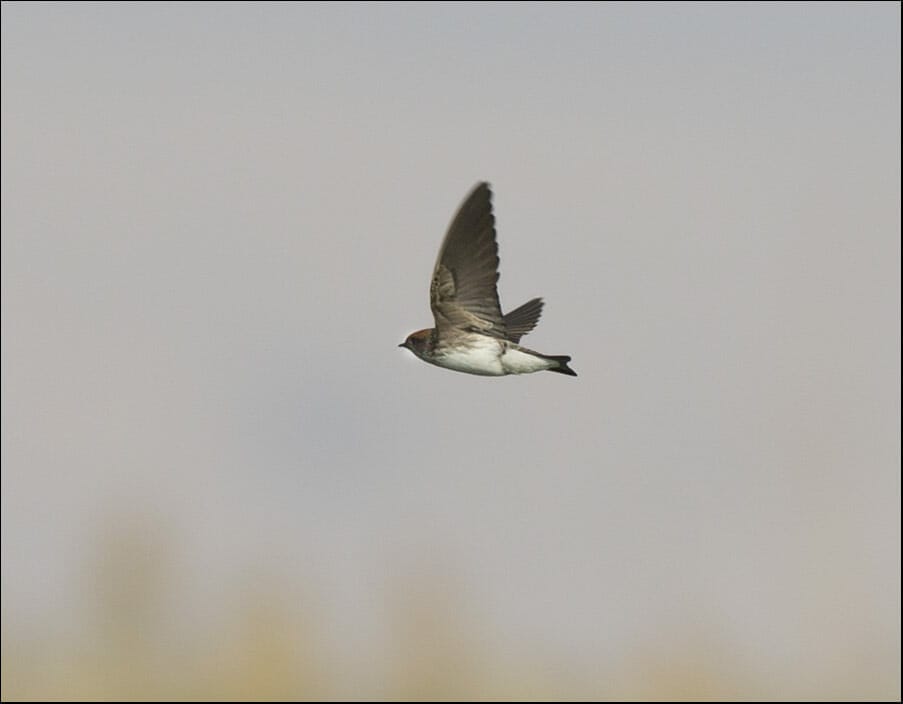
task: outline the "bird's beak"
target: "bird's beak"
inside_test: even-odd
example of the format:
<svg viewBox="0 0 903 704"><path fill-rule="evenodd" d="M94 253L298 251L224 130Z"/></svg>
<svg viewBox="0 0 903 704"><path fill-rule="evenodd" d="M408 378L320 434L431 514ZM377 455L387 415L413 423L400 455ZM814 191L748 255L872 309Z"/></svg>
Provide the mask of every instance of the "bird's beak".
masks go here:
<svg viewBox="0 0 903 704"><path fill-rule="evenodd" d="M404 342L400 344L399 343L398 347L404 347L407 345Z"/></svg>

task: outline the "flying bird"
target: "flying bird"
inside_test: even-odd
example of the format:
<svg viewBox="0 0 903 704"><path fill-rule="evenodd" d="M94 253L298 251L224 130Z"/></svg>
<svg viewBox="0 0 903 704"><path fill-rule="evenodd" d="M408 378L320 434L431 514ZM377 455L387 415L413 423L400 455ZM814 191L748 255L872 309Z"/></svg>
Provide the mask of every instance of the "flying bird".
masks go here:
<svg viewBox="0 0 903 704"><path fill-rule="evenodd" d="M573 376L578 376L568 365L571 357L542 354L518 345L520 339L535 328L543 308L542 298L535 298L506 314L502 314L497 289L499 257L489 183L478 184L466 198L453 218L440 249L430 285L430 303L436 327L412 332L401 345L426 362L455 371L487 376L500 376L529 373L546 370Z"/></svg>

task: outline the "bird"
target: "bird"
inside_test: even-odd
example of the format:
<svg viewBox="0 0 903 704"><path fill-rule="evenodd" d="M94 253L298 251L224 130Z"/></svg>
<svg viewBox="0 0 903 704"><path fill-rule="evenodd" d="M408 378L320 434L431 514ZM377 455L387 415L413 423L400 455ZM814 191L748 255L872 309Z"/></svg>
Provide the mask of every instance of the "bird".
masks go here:
<svg viewBox="0 0 903 704"><path fill-rule="evenodd" d="M484 376L502 376L547 371L573 376L578 376L569 366L571 356L543 354L521 346L520 339L536 327L544 305L542 298L534 298L506 314L502 314L497 288L499 260L491 186L481 181L469 193L453 218L440 248L430 284L430 301L435 327L412 332L400 345L424 361L450 370Z"/></svg>

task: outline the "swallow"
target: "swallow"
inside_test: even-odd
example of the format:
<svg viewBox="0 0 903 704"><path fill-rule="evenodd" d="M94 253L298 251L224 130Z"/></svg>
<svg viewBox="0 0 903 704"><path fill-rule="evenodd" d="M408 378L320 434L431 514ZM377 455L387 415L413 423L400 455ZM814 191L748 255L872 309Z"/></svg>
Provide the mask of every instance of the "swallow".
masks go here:
<svg viewBox="0 0 903 704"><path fill-rule="evenodd" d="M440 248L430 284L430 303L436 327L412 332L401 345L428 363L451 370L482 376L500 376L529 373L547 370L572 376L578 376L568 365L572 357L542 354L519 345L520 339L536 327L544 305L541 298L534 298L503 316L497 290L499 259L490 185L484 182L478 184L466 198L453 218Z"/></svg>

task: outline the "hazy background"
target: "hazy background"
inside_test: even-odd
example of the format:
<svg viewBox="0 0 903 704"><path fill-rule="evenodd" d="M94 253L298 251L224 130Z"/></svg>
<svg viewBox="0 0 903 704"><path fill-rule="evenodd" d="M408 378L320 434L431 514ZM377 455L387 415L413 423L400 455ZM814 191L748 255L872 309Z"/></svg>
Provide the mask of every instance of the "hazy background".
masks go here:
<svg viewBox="0 0 903 704"><path fill-rule="evenodd" d="M67 5L2 3L2 698L381 698L898 698L900 692L900 5L878 5L313 5ZM411 331L431 325L427 285L440 240L455 208L478 179L494 184L504 309L544 295L544 320L525 341L543 353L572 355L577 380L549 373L489 380L440 370L395 347Z"/></svg>

